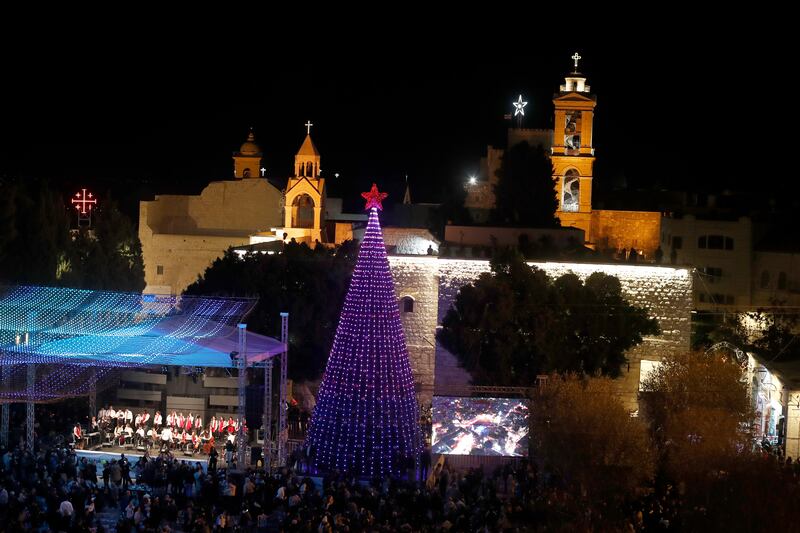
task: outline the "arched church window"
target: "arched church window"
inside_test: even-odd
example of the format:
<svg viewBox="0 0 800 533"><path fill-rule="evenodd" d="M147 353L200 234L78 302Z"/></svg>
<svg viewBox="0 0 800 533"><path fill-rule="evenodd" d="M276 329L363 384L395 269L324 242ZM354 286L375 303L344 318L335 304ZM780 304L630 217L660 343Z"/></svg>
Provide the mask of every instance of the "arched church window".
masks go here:
<svg viewBox="0 0 800 533"><path fill-rule="evenodd" d="M769 271L765 270L761 273L760 283L760 287L763 288L767 288L769 287L770 277Z"/></svg>
<svg viewBox="0 0 800 533"><path fill-rule="evenodd" d="M409 296L405 296L401 298L401 307L403 313L414 313L414 301L413 297Z"/></svg>
<svg viewBox="0 0 800 533"><path fill-rule="evenodd" d="M306 176L309 177L313 177L313 166L311 162L308 162L306 166Z"/></svg>
<svg viewBox="0 0 800 533"><path fill-rule="evenodd" d="M564 211L572 211L574 212L579 210L580 192L580 177L578 171L575 169L569 169L565 174L563 180L561 209Z"/></svg>
<svg viewBox="0 0 800 533"><path fill-rule="evenodd" d="M251 173L251 171L249 168L245 168L243 171L243 177L247 178L250 177Z"/></svg>

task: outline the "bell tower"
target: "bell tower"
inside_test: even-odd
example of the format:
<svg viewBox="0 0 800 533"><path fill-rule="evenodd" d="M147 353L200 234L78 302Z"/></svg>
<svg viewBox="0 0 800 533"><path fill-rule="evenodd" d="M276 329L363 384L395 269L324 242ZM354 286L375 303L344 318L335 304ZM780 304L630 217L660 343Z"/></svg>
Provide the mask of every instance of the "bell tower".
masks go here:
<svg viewBox="0 0 800 533"><path fill-rule="evenodd" d="M322 231L325 193L325 181L320 175L320 154L310 136L310 127L314 125L309 121L305 125L307 129L307 135L295 157L294 176L288 180L284 198L284 231L288 238L294 238L300 242L305 241L312 245L317 239L321 242L325 241Z"/></svg>
<svg viewBox="0 0 800 533"><path fill-rule="evenodd" d="M597 97L591 93L585 76L578 71L578 63L581 57L577 52L571 58L574 62L574 70L565 77L565 82L553 99L555 115L551 160L553 165L558 201L558 209L557 214L563 226L574 226L585 230L588 239L590 232L592 205L591 201L594 157L593 136L593 115Z"/></svg>
<svg viewBox="0 0 800 533"><path fill-rule="evenodd" d="M238 152L235 152L233 156L234 162L234 177L238 179L256 178L260 176L260 170L262 157L262 153L259 145L255 143L255 139L254 134L251 128L246 141L241 146Z"/></svg>

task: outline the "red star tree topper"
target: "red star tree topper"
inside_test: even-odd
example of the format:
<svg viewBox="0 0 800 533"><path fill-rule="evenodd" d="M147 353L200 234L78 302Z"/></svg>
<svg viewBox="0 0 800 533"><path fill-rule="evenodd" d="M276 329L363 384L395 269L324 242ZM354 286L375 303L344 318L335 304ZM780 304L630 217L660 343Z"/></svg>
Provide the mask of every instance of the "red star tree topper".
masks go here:
<svg viewBox="0 0 800 533"><path fill-rule="evenodd" d="M377 209L382 210L382 206L381 202L389 195L384 192L379 192L376 184L374 182L370 191L361 193L361 195L367 202L364 210L368 210L374 207L379 208Z"/></svg>

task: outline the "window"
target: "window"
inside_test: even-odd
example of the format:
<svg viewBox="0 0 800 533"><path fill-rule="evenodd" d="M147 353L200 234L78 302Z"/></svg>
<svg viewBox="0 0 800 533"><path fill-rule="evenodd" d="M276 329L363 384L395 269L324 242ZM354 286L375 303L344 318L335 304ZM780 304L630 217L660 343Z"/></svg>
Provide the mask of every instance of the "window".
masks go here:
<svg viewBox="0 0 800 533"><path fill-rule="evenodd" d="M682 247L682 236L673 236L672 239L672 248L676 250L681 249Z"/></svg>
<svg viewBox="0 0 800 533"><path fill-rule="evenodd" d="M401 298L402 306L402 313L414 313L414 299L410 296L405 296Z"/></svg>
<svg viewBox="0 0 800 533"><path fill-rule="evenodd" d="M780 290L786 290L787 286L787 276L785 272L780 272L778 277L777 288Z"/></svg>
<svg viewBox="0 0 800 533"><path fill-rule="evenodd" d="M157 265L157 275L163 275L164 273L164 269L163 265Z"/></svg>
<svg viewBox="0 0 800 533"><path fill-rule="evenodd" d="M719 235L703 235L698 238L698 248L703 249L715 249L734 250L734 242L732 238Z"/></svg>
<svg viewBox="0 0 800 533"><path fill-rule="evenodd" d="M718 281L722 276L722 269L718 267L706 267L703 272L708 276L708 280L710 283L714 283Z"/></svg>
<svg viewBox="0 0 800 533"><path fill-rule="evenodd" d="M762 289L767 288L769 287L770 277L769 271L765 270L761 272L760 282L760 286Z"/></svg>

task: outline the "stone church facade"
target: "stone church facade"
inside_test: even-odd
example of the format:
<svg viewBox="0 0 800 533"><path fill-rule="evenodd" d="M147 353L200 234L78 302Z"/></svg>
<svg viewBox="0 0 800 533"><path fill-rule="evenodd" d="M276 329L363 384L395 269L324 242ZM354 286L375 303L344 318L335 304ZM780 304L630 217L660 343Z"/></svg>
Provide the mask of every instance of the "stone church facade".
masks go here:
<svg viewBox="0 0 800 533"><path fill-rule="evenodd" d="M320 174L320 154L308 133L295 158L294 176L288 178L286 188L281 190L261 175L262 153L251 130L247 139L233 156L234 174L232 179L211 182L199 195L157 195L153 201L140 201L139 234L145 266L146 293L179 294L229 248L274 241L293 239L313 245L316 241L328 242L324 229L325 181Z"/></svg>

